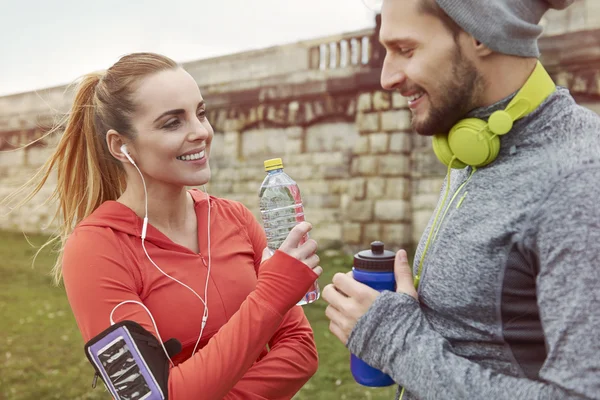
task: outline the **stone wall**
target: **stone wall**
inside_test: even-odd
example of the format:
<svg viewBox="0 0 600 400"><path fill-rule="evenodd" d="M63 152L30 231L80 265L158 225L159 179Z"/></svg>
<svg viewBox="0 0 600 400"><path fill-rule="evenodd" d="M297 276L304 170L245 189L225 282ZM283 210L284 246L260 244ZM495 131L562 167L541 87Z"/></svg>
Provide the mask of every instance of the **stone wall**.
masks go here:
<svg viewBox="0 0 600 400"><path fill-rule="evenodd" d="M211 163L213 177L207 188L211 194L241 201L258 217L258 189L265 175L262 161L281 156L286 170L300 185L307 217L314 225L313 236L324 246L343 245L350 251L366 247L373 239L383 240L389 248L413 246L418 240L434 208L446 170L433 155L429 139L413 134L410 128L410 114L405 99L399 95L381 90L379 81L382 59L381 48L376 44L376 29L354 32L255 51L188 63L184 66L196 79L208 104L209 118L215 130ZM73 93L62 86L0 98L0 175L0 200L28 180L47 159L60 136L58 132L23 150L8 151L40 137L68 109ZM577 101L594 110L600 112L600 27L598 1L579 1L569 13L551 14L545 22L549 31L557 33L541 39L542 61L557 81L571 90ZM0 229L50 232L57 225L47 226L56 209L43 203L53 191L54 175L40 194L24 208L5 217L8 208L0 208ZM581 6L589 12L587 17L579 18Z"/></svg>
<svg viewBox="0 0 600 400"><path fill-rule="evenodd" d="M298 109L300 124L283 127L277 127L262 120L259 125L251 121L248 129L238 127L237 131L217 131L214 144L213 160L211 166L214 172L209 188L212 193L241 201L258 215L258 189L264 176L263 160L279 156L283 159L285 171L298 182L304 200L306 216L314 225L313 235L324 245L343 244L355 248L377 239L396 246L412 244L412 187L410 116L405 100L400 96L377 90L359 93L354 96L333 98L328 106L326 100L292 102L292 108ZM235 120L222 125L230 127L237 125ZM307 113L319 116L311 121Z"/></svg>

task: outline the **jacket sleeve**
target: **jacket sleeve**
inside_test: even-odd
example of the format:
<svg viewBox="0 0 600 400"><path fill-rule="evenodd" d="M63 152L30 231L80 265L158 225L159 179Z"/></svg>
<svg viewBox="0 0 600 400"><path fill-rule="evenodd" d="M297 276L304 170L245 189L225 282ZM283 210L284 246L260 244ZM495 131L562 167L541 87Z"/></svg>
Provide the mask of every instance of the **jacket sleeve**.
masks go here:
<svg viewBox="0 0 600 400"><path fill-rule="evenodd" d="M555 185L532 220L535 239L533 245L538 253L540 271L537 279L538 301L541 320L547 344L547 358L539 374L539 381L501 374L467 359L453 354L451 344L432 328L416 300L407 295L387 292L380 295L369 311L360 319L351 334L347 345L350 351L373 366L388 373L413 396L419 399L461 398L506 400L523 399L555 400L576 399L600 399L600 356L600 297L598 289L600 285L600 208L597 185L600 180L600 168L589 168L566 176Z"/></svg>
<svg viewBox="0 0 600 400"><path fill-rule="evenodd" d="M170 369L169 384L169 400L222 399L248 371L266 345L277 331L288 312L316 278L316 274L302 263L282 252L278 252L261 266L256 289L248 296L239 309L202 349L187 360ZM110 230L89 230L81 229L72 235L65 248L63 262L63 274L66 291L77 322L86 342L108 326L110 313L117 304L125 300L141 301L137 293L142 284L141 279L134 267L127 265L118 241L110 235ZM149 316L142 307L123 307L123 311L119 313L119 319L129 319L137 322L153 334L157 335Z"/></svg>
<svg viewBox="0 0 600 400"><path fill-rule="evenodd" d="M281 324L269 342L270 352L249 370L235 387L235 392L230 394L235 397L240 393L247 394L251 398L254 394L270 399L290 399L297 393L316 371L318 367L318 357L312 329L305 315L302 307L297 306L288 311ZM267 247L265 233L252 214L247 210L246 215L248 235L252 243L255 255L255 268L259 274L263 248Z"/></svg>

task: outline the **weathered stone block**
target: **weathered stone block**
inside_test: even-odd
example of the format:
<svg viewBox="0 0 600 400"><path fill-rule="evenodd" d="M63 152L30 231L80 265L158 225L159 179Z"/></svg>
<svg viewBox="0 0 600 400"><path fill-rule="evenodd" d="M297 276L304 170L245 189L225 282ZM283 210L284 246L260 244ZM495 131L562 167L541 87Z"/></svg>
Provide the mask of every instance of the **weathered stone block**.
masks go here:
<svg viewBox="0 0 600 400"><path fill-rule="evenodd" d="M356 178L351 180L350 179L349 188L349 195L354 199L358 200L362 200L365 198L365 194L366 180L363 178Z"/></svg>
<svg viewBox="0 0 600 400"><path fill-rule="evenodd" d="M329 186L326 180L296 180L299 187L302 195L307 194L329 194Z"/></svg>
<svg viewBox="0 0 600 400"><path fill-rule="evenodd" d="M412 148L422 150L427 149L432 152L432 138L428 136L423 136L416 133L412 133Z"/></svg>
<svg viewBox="0 0 600 400"><path fill-rule="evenodd" d="M381 232L382 234L382 225L377 223L373 223L371 224L366 224L364 227L364 237L365 245L367 245L366 249L370 243L377 240L381 241L382 239Z"/></svg>
<svg viewBox="0 0 600 400"><path fill-rule="evenodd" d="M350 181L346 179L341 179L337 180L332 180L327 183L329 183L330 191L331 194L345 194L349 191Z"/></svg>
<svg viewBox="0 0 600 400"><path fill-rule="evenodd" d="M8 167L14 165L21 165L24 161L24 153L23 151L19 151L17 152L4 152L1 154L0 161L0 167Z"/></svg>
<svg viewBox="0 0 600 400"><path fill-rule="evenodd" d="M389 176L395 176L406 175L410 174L410 158L408 155L397 154L393 155L389 155L383 156L379 158L380 170L380 175Z"/></svg>
<svg viewBox="0 0 600 400"><path fill-rule="evenodd" d="M366 180L367 188L367 198L372 199L380 199L384 197L386 186L386 179L379 177L373 177Z"/></svg>
<svg viewBox="0 0 600 400"><path fill-rule="evenodd" d="M390 108L391 102L391 97L389 92L381 91L376 91L373 95L373 106L374 110L378 110L379 111L383 110L387 110Z"/></svg>
<svg viewBox="0 0 600 400"><path fill-rule="evenodd" d="M367 136L369 137L370 147L371 153L387 153L388 151L389 134L385 133L374 133Z"/></svg>
<svg viewBox="0 0 600 400"><path fill-rule="evenodd" d="M410 180L407 178L388 178L387 183L385 195L386 198L400 200L409 200L411 193Z"/></svg>
<svg viewBox="0 0 600 400"><path fill-rule="evenodd" d="M439 194L433 194L418 194L413 196L412 198L413 210L433 210L436 206L439 198Z"/></svg>
<svg viewBox="0 0 600 400"><path fill-rule="evenodd" d="M397 109L406 108L408 107L408 103L407 99L397 92L393 92L392 96L392 100L393 108Z"/></svg>
<svg viewBox="0 0 600 400"><path fill-rule="evenodd" d="M285 154L297 154L302 152L303 148L303 141L300 139L287 139L285 142Z"/></svg>
<svg viewBox="0 0 600 400"><path fill-rule="evenodd" d="M371 94L369 93L363 93L359 95L358 100L358 106L357 108L359 112L368 111L372 110L372 101Z"/></svg>
<svg viewBox="0 0 600 400"><path fill-rule="evenodd" d="M369 151L369 136L364 135L360 135L356 140L352 151L353 153L358 155L367 154Z"/></svg>
<svg viewBox="0 0 600 400"><path fill-rule="evenodd" d="M347 221L358 222L368 222L372 220L373 216L373 202L369 200L362 201L352 201L347 205L347 209L343 211Z"/></svg>
<svg viewBox="0 0 600 400"><path fill-rule="evenodd" d="M442 177L446 174L447 170L444 164L441 163L430 149L424 149L411 152L412 164L412 173L414 178L431 177Z"/></svg>
<svg viewBox="0 0 600 400"><path fill-rule="evenodd" d="M411 139L412 133L392 133L390 139L390 144L389 148L390 152L397 153L409 153L411 150Z"/></svg>
<svg viewBox="0 0 600 400"><path fill-rule="evenodd" d="M340 152L332 152L330 153L313 153L312 156L313 160L312 161L313 164L317 165L334 166L344 164L344 154Z"/></svg>
<svg viewBox="0 0 600 400"><path fill-rule="evenodd" d="M411 209L409 201L397 200L380 200L375 202L375 219L383 222L387 222L410 221L410 211Z"/></svg>
<svg viewBox="0 0 600 400"><path fill-rule="evenodd" d="M327 222L325 223L317 223L313 228L311 232L312 236L319 238L320 244L326 244L329 242L339 242L342 238L342 223L337 223Z"/></svg>
<svg viewBox="0 0 600 400"><path fill-rule="evenodd" d="M304 135L304 128L295 126L294 127L290 127L285 129L285 134L288 139L302 139Z"/></svg>
<svg viewBox="0 0 600 400"><path fill-rule="evenodd" d="M306 152L333 152L349 150L353 148L355 143L359 136L358 130L354 124L341 122L339 123L327 123L312 125L306 129Z"/></svg>
<svg viewBox="0 0 600 400"><path fill-rule="evenodd" d="M319 166L311 164L297 165L292 168L286 168L284 163L284 169L292 179L296 180L303 180L308 179L317 178L321 177L318 172L319 172Z"/></svg>
<svg viewBox="0 0 600 400"><path fill-rule="evenodd" d="M266 155L270 157L280 157L285 151L285 146L286 138L285 131L281 129L263 129L262 132L264 136Z"/></svg>
<svg viewBox="0 0 600 400"><path fill-rule="evenodd" d="M312 154L306 153L302 153L304 154L292 154L286 155L285 159L283 159L284 167L284 168L288 168L286 166L306 165L311 163L312 161Z"/></svg>
<svg viewBox="0 0 600 400"><path fill-rule="evenodd" d="M327 179L341 179L350 177L350 167L346 162L341 165L323 166L320 167L320 175Z"/></svg>
<svg viewBox="0 0 600 400"><path fill-rule="evenodd" d="M331 222L338 223L342 220L341 215L342 215L340 210L336 208L324 208L304 207L305 216L306 220L314 225L319 224L323 222Z"/></svg>
<svg viewBox="0 0 600 400"><path fill-rule="evenodd" d="M376 156L360 156L354 158L352 162L352 166L351 171L353 176L360 175L375 175L377 172L377 167L378 161Z"/></svg>
<svg viewBox="0 0 600 400"><path fill-rule="evenodd" d="M398 247L404 247L413 243L411 224L407 223L402 224L385 224L383 227L383 240L386 245L387 249L395 252L401 248ZM387 244L391 245L388 248Z"/></svg>
<svg viewBox="0 0 600 400"><path fill-rule="evenodd" d="M356 223L344 222L342 229L342 239L344 243L352 244L356 244L361 243L362 237L362 229L360 223Z"/></svg>
<svg viewBox="0 0 600 400"><path fill-rule="evenodd" d="M444 177L430 177L428 178L422 178L413 180L412 183L413 195L426 194L432 194L439 195L444 179Z"/></svg>
<svg viewBox="0 0 600 400"><path fill-rule="evenodd" d="M356 124L359 132L364 133L375 132L380 130L380 118L379 113L357 113Z"/></svg>
<svg viewBox="0 0 600 400"><path fill-rule="evenodd" d="M236 161L240 153L240 132L226 132L223 136L223 154ZM215 145L214 140L218 138L218 137L222 135L215 135L213 142L213 146Z"/></svg>
<svg viewBox="0 0 600 400"><path fill-rule="evenodd" d="M593 0L586 0L586 12L587 20L586 29L591 30L600 28L600 2ZM600 84L598 87L600 88Z"/></svg>
<svg viewBox="0 0 600 400"><path fill-rule="evenodd" d="M221 168L214 172L214 180L224 181L228 181L231 182L239 179L239 176L237 170L233 168Z"/></svg>
<svg viewBox="0 0 600 400"><path fill-rule="evenodd" d="M305 208L315 209L322 208L339 208L340 204L340 196L327 194L323 195L314 195L308 194L306 195L302 195L302 199L305 206Z"/></svg>
<svg viewBox="0 0 600 400"><path fill-rule="evenodd" d="M242 136L242 154L244 158L248 158L252 159L254 157L260 156L265 154L266 150L266 143L265 141L266 137L263 131L254 129L243 132Z"/></svg>
<svg viewBox="0 0 600 400"><path fill-rule="evenodd" d="M395 110L381 113L381 126L382 130L388 132L392 131L407 130L411 130L411 115L410 111L404 110Z"/></svg>
<svg viewBox="0 0 600 400"><path fill-rule="evenodd" d="M242 129L243 127L240 120L236 119L228 119L224 121L223 128L224 131L238 131Z"/></svg>

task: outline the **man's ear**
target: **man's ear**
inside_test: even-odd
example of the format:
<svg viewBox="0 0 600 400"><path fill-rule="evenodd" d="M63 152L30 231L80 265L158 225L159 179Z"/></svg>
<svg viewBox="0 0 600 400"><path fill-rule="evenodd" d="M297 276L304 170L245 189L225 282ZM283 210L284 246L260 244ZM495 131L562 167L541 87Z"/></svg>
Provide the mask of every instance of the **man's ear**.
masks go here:
<svg viewBox="0 0 600 400"><path fill-rule="evenodd" d="M480 57L484 57L488 56L494 52L486 46L486 45L474 38L471 38L472 42L473 49L475 54Z"/></svg>

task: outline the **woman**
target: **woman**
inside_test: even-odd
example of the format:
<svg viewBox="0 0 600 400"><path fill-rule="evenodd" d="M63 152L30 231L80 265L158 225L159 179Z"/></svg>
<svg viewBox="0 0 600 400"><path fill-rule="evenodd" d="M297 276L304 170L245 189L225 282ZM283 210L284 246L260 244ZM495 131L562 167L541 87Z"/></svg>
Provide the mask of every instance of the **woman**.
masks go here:
<svg viewBox="0 0 600 400"><path fill-rule="evenodd" d="M104 73L87 75L79 86L67 125L54 154L43 167L41 184L31 194L38 191L55 167L59 176L55 192L63 222L60 238L64 246L55 268L57 280L63 279L67 295L79 328L86 342L102 332L113 322L128 320L136 322L162 342L173 337L182 343L183 350L169 360L168 381L168 398L174 400L197 399L290 399L317 370L318 359L311 329L301 307L294 307L321 272L314 239L299 245L301 239L311 228L309 223L298 224L278 251L270 258L263 230L249 210L239 203L214 197L185 187L204 185L210 178L209 157L214 132L206 117L206 106L194 79L171 59L155 54L139 53L125 56Z"/></svg>

